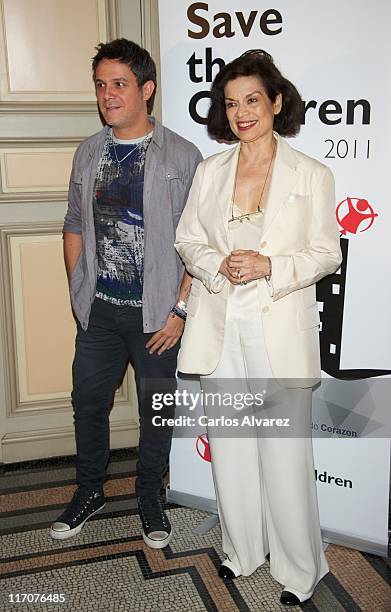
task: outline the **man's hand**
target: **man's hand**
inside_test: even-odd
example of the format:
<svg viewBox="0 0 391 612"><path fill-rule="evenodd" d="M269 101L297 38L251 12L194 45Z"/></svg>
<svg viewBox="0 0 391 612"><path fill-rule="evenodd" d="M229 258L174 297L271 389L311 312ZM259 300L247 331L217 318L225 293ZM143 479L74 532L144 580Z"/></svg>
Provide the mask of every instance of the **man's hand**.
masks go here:
<svg viewBox="0 0 391 612"><path fill-rule="evenodd" d="M146 347L151 355L156 352L160 356L164 351L173 347L178 341L182 335L185 323L181 318L171 312L164 327L156 332L154 334L151 339L147 342Z"/></svg>

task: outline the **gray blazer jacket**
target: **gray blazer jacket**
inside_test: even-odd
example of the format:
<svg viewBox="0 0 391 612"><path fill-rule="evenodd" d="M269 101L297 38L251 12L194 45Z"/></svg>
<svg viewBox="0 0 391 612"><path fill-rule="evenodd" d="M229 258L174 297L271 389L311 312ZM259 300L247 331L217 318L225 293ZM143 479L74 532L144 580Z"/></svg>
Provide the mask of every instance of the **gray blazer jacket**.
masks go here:
<svg viewBox="0 0 391 612"><path fill-rule="evenodd" d="M143 293L143 326L145 332L153 332L163 327L170 310L177 300L178 293L184 270L183 265L174 248L175 230L184 207L196 168L202 157L196 146L163 126L157 120L151 119L154 123L154 130L151 143L146 154L143 204L144 210L144 270ZM98 133L85 140L78 148L75 154L69 187L68 207L62 232L80 233L83 238L83 248L72 275L70 283L70 293L73 310L83 329L87 329L91 306L95 298L97 271L96 243L93 212L93 193L98 163L102 153L107 133L110 128L106 126Z"/></svg>

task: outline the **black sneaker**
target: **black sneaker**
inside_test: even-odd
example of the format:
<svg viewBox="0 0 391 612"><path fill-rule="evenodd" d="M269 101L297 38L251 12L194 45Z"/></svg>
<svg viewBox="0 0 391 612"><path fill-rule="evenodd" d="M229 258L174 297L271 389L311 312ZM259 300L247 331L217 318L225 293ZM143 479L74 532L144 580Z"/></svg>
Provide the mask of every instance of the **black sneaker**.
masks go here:
<svg viewBox="0 0 391 612"><path fill-rule="evenodd" d="M138 499L139 511L143 529L143 538L145 543L150 547L156 549L164 548L170 542L172 535L172 530L171 525L163 507L162 497L144 496Z"/></svg>
<svg viewBox="0 0 391 612"><path fill-rule="evenodd" d="M105 505L104 495L102 490L90 490L79 487L75 492L73 498L64 512L52 525L50 531L50 536L54 539L67 539L79 533L87 520L92 516L102 509Z"/></svg>

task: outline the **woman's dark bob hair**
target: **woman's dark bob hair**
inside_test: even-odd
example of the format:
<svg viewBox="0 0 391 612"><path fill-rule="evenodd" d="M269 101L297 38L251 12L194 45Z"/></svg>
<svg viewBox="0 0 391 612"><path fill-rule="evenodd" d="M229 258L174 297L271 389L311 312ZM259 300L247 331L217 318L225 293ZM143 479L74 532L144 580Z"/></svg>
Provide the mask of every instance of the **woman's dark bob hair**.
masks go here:
<svg viewBox="0 0 391 612"><path fill-rule="evenodd" d="M273 129L282 136L294 136L300 131L302 112L302 103L300 95L295 87L291 82L284 78L276 66L271 55L262 50L250 50L240 56L224 66L216 76L211 87L211 105L208 113L207 122L208 133L213 139L230 142L239 140L231 130L226 115L226 111L224 89L228 82L243 76L254 76L259 78L271 102L275 102L277 95L282 94L282 107L280 113L275 115Z"/></svg>

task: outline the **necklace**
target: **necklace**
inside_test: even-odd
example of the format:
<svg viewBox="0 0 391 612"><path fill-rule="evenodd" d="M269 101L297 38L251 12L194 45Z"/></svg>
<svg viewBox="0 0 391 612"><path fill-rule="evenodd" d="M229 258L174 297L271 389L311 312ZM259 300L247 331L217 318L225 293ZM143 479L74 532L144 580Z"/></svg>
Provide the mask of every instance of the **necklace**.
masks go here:
<svg viewBox="0 0 391 612"><path fill-rule="evenodd" d="M262 188L256 211L245 213L236 217L234 215L234 197L236 188L237 176L238 173L239 159L236 168L235 178L232 197L231 200L231 217L228 222L237 221L241 223L245 220L249 220L250 215L263 214L264 210L261 207L262 200L270 172L273 161L275 157L277 143L275 141L270 161L268 167L265 179Z"/></svg>
<svg viewBox="0 0 391 612"><path fill-rule="evenodd" d="M119 165L132 154L136 151L138 147L136 147L133 149L128 153L121 159L118 159L116 147L118 145L113 145L114 147L114 151L117 164L119 164Z"/></svg>
<svg viewBox="0 0 391 612"><path fill-rule="evenodd" d="M115 158L115 162L116 162L118 166L120 166L122 162L128 158L137 151L140 147L140 145L145 141L143 140L130 151L121 159L118 158L117 151L117 146L112 140L112 145L114 152Z"/></svg>

